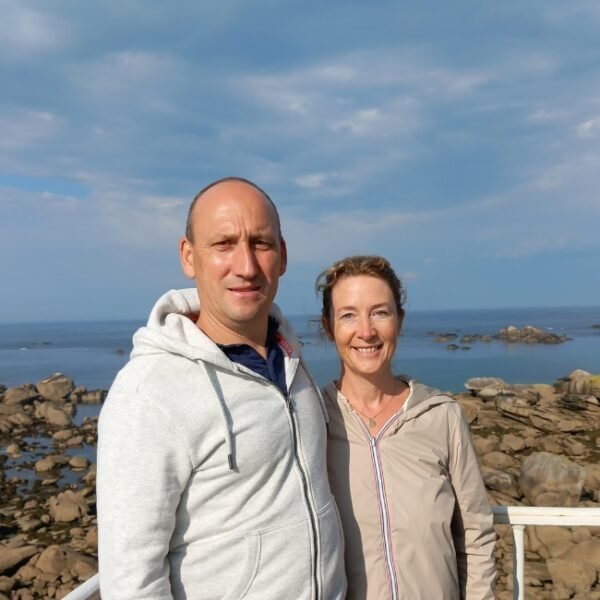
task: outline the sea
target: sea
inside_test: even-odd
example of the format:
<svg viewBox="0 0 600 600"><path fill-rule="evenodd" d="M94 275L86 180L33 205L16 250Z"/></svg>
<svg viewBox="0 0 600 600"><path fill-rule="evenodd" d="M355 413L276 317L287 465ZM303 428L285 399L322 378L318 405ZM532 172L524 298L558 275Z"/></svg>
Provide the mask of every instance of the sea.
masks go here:
<svg viewBox="0 0 600 600"><path fill-rule="evenodd" d="M394 372L407 374L429 385L445 391L463 392L465 381L472 377L499 377L510 383L552 383L577 368L600 374L600 328L592 326L600 324L600 307L416 311L407 313L394 360ZM88 389L108 389L115 376L128 360L132 335L145 321L123 321L73 322L0 324L0 384L7 387L36 382L58 372L63 373ZM334 345L320 334L315 315L292 315L290 319L302 341L304 358L318 383L324 384L339 375L339 362ZM459 340L454 340L462 349L448 350L447 344L434 341L435 335L441 333L493 335L510 324L519 327L530 325L570 337L568 341L557 345L534 344L510 344L495 340L488 342L477 341L463 348Z"/></svg>
<svg viewBox="0 0 600 600"><path fill-rule="evenodd" d="M431 386L450 392L465 391L464 382L471 377L491 376L499 377L510 383L552 383L577 368L600 374L600 328L592 327L600 324L600 307L558 308L436 311L409 312L406 317L394 360L394 372L407 374ZM144 321L121 321L0 324L0 384L8 387L37 382L54 373L63 373L88 389L108 389L117 373L127 363L133 333ZM302 342L303 355L317 382L322 385L338 376L340 367L334 345L320 334L315 315L293 315L290 319ZM448 350L447 344L434 341L436 334L444 333L492 335L508 325L520 326L531 325L569 337L568 341L555 345L508 344L497 340L468 344L468 349ZM53 441L48 436L23 439L29 450L16 458L5 457L4 471L7 477L19 477L18 494L27 495L39 481L32 463L53 449ZM80 405L73 421L78 426L87 418L98 416L101 407L97 405ZM60 469L58 485L82 486L79 475L66 466ZM94 445L85 444L81 447L65 449L65 454L83 456L95 463L96 449ZM7 453L0 447L0 456ZM463 347L458 338L454 343Z"/></svg>

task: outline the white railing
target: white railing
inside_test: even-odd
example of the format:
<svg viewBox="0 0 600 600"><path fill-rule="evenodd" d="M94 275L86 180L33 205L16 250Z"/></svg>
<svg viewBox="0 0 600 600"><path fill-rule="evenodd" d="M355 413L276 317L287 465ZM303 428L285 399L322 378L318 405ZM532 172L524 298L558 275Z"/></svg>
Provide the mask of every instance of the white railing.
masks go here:
<svg viewBox="0 0 600 600"><path fill-rule="evenodd" d="M580 526L600 526L600 508L578 508L544 507L504 506L494 506L493 511L495 524L506 524L511 526L513 539L513 600L524 600L524 530L526 525Z"/></svg>
<svg viewBox="0 0 600 600"><path fill-rule="evenodd" d="M524 530L526 525L582 526L600 526L600 508L529 507L519 506L493 506L494 523L510 525L512 529L513 543L513 600L524 600ZM99 579L97 574L64 597L64 600L99 600Z"/></svg>

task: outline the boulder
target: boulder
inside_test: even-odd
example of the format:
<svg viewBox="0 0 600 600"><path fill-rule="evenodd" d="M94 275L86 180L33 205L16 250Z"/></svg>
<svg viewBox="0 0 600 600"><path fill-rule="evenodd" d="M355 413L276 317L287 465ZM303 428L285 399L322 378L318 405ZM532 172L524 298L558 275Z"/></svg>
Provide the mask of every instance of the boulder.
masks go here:
<svg viewBox="0 0 600 600"><path fill-rule="evenodd" d="M95 390L89 391L79 396L78 401L83 404L99 404L103 403L107 395L107 391L99 389Z"/></svg>
<svg viewBox="0 0 600 600"><path fill-rule="evenodd" d="M86 457L82 456L73 456L68 463L71 468L76 469L83 469L87 468L90 463Z"/></svg>
<svg viewBox="0 0 600 600"><path fill-rule="evenodd" d="M49 510L51 518L56 522L70 522L76 520L88 514L88 506L84 499L78 494L71 489L49 498Z"/></svg>
<svg viewBox="0 0 600 600"><path fill-rule="evenodd" d="M61 546L56 545L52 545L43 550L34 566L43 573L52 574L60 574L67 568L67 554Z"/></svg>
<svg viewBox="0 0 600 600"><path fill-rule="evenodd" d="M600 490L600 465L596 464L589 464L584 467L586 474L586 478L584 484L584 488L589 491L593 491Z"/></svg>
<svg viewBox="0 0 600 600"><path fill-rule="evenodd" d="M15 567L29 558L38 552L37 547L29 545L17 547L11 547L0 545L0 574L1 574Z"/></svg>
<svg viewBox="0 0 600 600"><path fill-rule="evenodd" d="M50 471L54 469L58 465L55 461L52 456L47 456L35 462L34 468L37 473L42 473Z"/></svg>
<svg viewBox="0 0 600 600"><path fill-rule="evenodd" d="M9 388L5 391L3 400L4 404L11 406L19 404L22 405L30 403L40 395L36 387L31 384L25 384L17 387Z"/></svg>
<svg viewBox="0 0 600 600"><path fill-rule="evenodd" d="M564 588L571 594L586 594L590 592L591 586L595 583L597 575L596 570L593 566L586 563L562 559L551 559L547 561L547 566L554 584L558 588Z"/></svg>
<svg viewBox="0 0 600 600"><path fill-rule="evenodd" d="M566 554L565 559L574 561L587 563L593 565L595 568L600 570L600 540L593 538L581 542L577 544Z"/></svg>
<svg viewBox="0 0 600 600"><path fill-rule="evenodd" d="M600 398L600 375L590 375L588 376L565 382L562 389L567 393L581 395L591 395L597 398Z"/></svg>
<svg viewBox="0 0 600 600"><path fill-rule="evenodd" d="M487 488L500 492L509 496L518 500L521 496L515 478L509 473L493 468L482 465L481 470L482 478Z"/></svg>
<svg viewBox="0 0 600 600"><path fill-rule="evenodd" d="M491 377L477 377L468 379L464 384L465 388L472 393L476 395L478 391L487 387L493 387L503 389L507 386L506 382L499 378Z"/></svg>
<svg viewBox="0 0 600 600"><path fill-rule="evenodd" d="M527 441L521 437L511 434L505 434L502 438L500 449L504 451L518 452L524 450L528 445Z"/></svg>
<svg viewBox="0 0 600 600"><path fill-rule="evenodd" d="M534 506L555 506L574 507L578 505L586 475L583 468L564 457L544 452L538 452L531 455L522 463L519 480L519 485L526 498Z"/></svg>
<svg viewBox="0 0 600 600"><path fill-rule="evenodd" d="M485 465L497 469L504 470L508 468L516 468L520 465L519 461L509 455L502 452L494 451L495 452L490 452L484 455L482 461Z"/></svg>
<svg viewBox="0 0 600 600"><path fill-rule="evenodd" d="M569 339L566 335L561 335L546 331L530 325L527 325L520 329L514 326L509 326L503 329L497 334L492 337L508 343L535 343L554 344L561 343Z"/></svg>
<svg viewBox="0 0 600 600"><path fill-rule="evenodd" d="M37 383L37 388L40 394L46 399L56 401L61 401L75 389L74 382L70 379L61 373L56 373Z"/></svg>
<svg viewBox="0 0 600 600"><path fill-rule="evenodd" d="M43 419L50 425L52 426L64 428L72 425L71 417L61 408L51 401L46 401L36 406L36 417Z"/></svg>

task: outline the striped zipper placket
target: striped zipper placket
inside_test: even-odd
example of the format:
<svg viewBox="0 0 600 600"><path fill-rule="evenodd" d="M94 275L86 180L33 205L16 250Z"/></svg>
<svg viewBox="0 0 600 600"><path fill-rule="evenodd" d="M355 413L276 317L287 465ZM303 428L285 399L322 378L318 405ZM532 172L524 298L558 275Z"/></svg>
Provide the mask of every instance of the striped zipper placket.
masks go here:
<svg viewBox="0 0 600 600"><path fill-rule="evenodd" d="M376 437L371 436L366 426L360 417L353 412L354 416L357 420L369 444L375 476L384 551L384 556L387 569L389 587L391 600L398 600L398 592L397 577L393 557L390 529L389 511L388 509L383 471L381 465L379 449L377 443L382 436L396 419L398 415L394 415L384 426L377 435Z"/></svg>

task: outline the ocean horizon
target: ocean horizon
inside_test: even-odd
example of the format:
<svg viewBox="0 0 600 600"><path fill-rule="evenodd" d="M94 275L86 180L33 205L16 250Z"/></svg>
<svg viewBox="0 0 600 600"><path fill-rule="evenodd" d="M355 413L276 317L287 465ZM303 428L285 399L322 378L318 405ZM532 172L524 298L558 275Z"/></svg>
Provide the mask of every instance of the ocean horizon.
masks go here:
<svg viewBox="0 0 600 600"><path fill-rule="evenodd" d="M394 369L440 389L455 392L464 391L464 383L469 377L484 376L500 377L510 383L550 383L577 368L600 373L600 329L592 326L600 324L600 306L585 307L442 310L408 311L394 361ZM43 322L0 324L0 384L9 387L26 383L34 383L56 372L62 372L87 389L108 389L118 371L127 362L131 347L131 338L136 329L145 324L143 319L128 320ZM291 315L289 318L303 342L303 355L316 380L322 385L339 374L339 364L334 345L319 334L316 315ZM465 344L469 349L448 350L446 343L434 342L434 335L441 333L492 335L509 325L520 327L532 325L544 330L568 336L570 340L555 345L537 344L510 344L497 340Z"/></svg>

